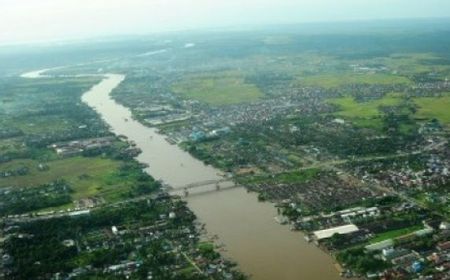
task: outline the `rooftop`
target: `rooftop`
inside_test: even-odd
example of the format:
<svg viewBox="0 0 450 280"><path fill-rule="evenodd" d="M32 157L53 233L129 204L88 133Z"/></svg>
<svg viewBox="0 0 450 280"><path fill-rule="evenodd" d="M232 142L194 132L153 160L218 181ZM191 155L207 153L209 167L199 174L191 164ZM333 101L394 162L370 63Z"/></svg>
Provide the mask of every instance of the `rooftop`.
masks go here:
<svg viewBox="0 0 450 280"><path fill-rule="evenodd" d="M325 239L330 237L337 233L340 234L347 234L355 232L359 230L357 226L353 224L348 224L346 225L340 226L322 230L316 231L313 233L317 240Z"/></svg>

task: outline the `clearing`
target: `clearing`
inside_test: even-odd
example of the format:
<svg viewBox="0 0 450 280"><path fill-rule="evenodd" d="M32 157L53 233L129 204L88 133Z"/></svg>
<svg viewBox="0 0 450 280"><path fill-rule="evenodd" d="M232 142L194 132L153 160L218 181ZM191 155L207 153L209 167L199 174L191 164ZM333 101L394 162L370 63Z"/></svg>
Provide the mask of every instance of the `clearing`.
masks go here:
<svg viewBox="0 0 450 280"><path fill-rule="evenodd" d="M416 116L420 118L432 119L434 118L438 120L443 124L448 125L450 124L450 93L448 93L441 97L423 97L414 99L415 104L418 106L418 110Z"/></svg>
<svg viewBox="0 0 450 280"><path fill-rule="evenodd" d="M13 176L4 178L0 178L0 187L6 187L10 186L19 187L24 187L35 186L48 183L58 179L63 179L68 182L75 192L72 195L73 199L78 199L92 196L98 194L106 194L114 196L113 192L121 191L124 187L128 188L132 181L127 182L128 178L121 178L115 175L118 171L121 162L113 160L99 157L73 157L69 158L56 160L45 163L49 169L41 172L38 168L39 162L31 159L15 160L1 165L0 172L25 167L29 170L28 174L20 176Z"/></svg>
<svg viewBox="0 0 450 280"><path fill-rule="evenodd" d="M256 101L263 97L263 94L255 85L246 83L243 77L232 75L225 75L222 77L217 76L203 77L197 77L183 80L183 81L176 84L172 88L174 92L188 99L193 99L202 102L217 106L243 103Z"/></svg>

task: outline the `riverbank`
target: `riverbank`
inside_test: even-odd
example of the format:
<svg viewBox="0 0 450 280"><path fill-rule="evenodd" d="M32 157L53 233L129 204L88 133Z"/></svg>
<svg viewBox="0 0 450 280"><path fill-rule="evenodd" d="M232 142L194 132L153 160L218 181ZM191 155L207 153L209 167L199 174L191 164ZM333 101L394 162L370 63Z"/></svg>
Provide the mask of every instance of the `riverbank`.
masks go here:
<svg viewBox="0 0 450 280"><path fill-rule="evenodd" d="M307 243L302 235L276 223L273 217L277 215L275 207L269 203L260 203L255 193L247 193L244 188L236 188L226 190L209 192L199 195L189 196L187 200L189 208L195 213L199 221L205 224L208 235L218 235L217 243L225 245L225 255L238 263L240 270L258 280L281 279L339 279L332 258L311 244ZM111 74L105 74L103 80L88 91L82 96L82 100L97 112L110 127L115 134L126 136L128 140L133 142L143 152L135 159L147 165L146 171L153 177L171 186L180 186L206 180L221 180L220 171L204 164L176 146L168 143L163 135L159 134L154 128L147 127L132 118L132 111L110 99L110 93L125 79L125 75ZM38 77L46 71L36 71L32 76Z"/></svg>
<svg viewBox="0 0 450 280"><path fill-rule="evenodd" d="M3 198L0 221L6 230L0 233L6 256L10 256L14 261L2 267L0 274L9 279L62 278L78 277L101 279L116 277L128 278L185 279L245 279L232 263L228 262L211 243L204 242L194 214L187 206L187 202L161 192L161 184L143 171L144 166L135 160L138 150L133 143L112 135L110 128L91 107L81 102L82 95L89 90L94 90L110 77L85 75L71 76L44 76L36 74L34 79L28 77L5 79L4 88L14 93L14 100L8 103L10 110L2 114L2 136L0 146L5 147L5 140L20 143L11 147L9 151L2 150L0 168L0 192ZM18 242L14 237L18 234L28 237ZM21 154L9 152L16 147L21 147ZM9 127L19 127L7 134ZM41 263L37 271L34 264Z"/></svg>
<svg viewBox="0 0 450 280"><path fill-rule="evenodd" d="M205 223L208 233L219 237L218 242L225 244L226 255L238 263L242 271L253 276L256 280L283 279L340 279L334 266L332 258L311 244L307 243L301 234L289 231L287 227L283 227L276 223L273 217L277 215L276 210L270 203L259 203L255 193L247 193L244 188L238 188L188 197L187 201L189 206L197 216L200 222ZM206 180L215 180L220 179L220 171L204 164L176 146L168 143L165 138L154 129L145 126L132 118L131 111L110 98L109 93L124 80L125 76L108 74L106 79L94 87L83 96L83 101L96 110L109 125L115 134L127 136L143 152L136 158L140 162L148 164L146 171L154 177L172 186L179 186Z"/></svg>

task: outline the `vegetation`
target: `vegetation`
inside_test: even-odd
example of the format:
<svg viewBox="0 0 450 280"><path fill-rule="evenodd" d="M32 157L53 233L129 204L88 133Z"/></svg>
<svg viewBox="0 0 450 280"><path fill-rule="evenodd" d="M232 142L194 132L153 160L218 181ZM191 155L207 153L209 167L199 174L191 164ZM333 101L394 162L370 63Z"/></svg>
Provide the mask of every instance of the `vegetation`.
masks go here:
<svg viewBox="0 0 450 280"><path fill-rule="evenodd" d="M328 88L337 88L341 86L353 84L364 84L371 85L376 84L381 85L404 84L408 84L412 82L408 79L402 76L387 74L370 74L348 73L343 73L329 74L325 74L303 77L305 78L299 78L299 84L306 86L314 86Z"/></svg>
<svg viewBox="0 0 450 280"><path fill-rule="evenodd" d="M449 125L450 123L450 94L446 93L444 96L435 98L431 97L422 97L414 99L414 103L417 104L418 108L416 116L420 118L431 119L435 119L439 120L442 124Z"/></svg>
<svg viewBox="0 0 450 280"><path fill-rule="evenodd" d="M239 103L256 101L264 96L263 95L256 86L245 82L243 78L236 75L227 75L225 72L223 76L218 74L211 77L199 77L189 78L174 85L172 90L184 98L191 99L217 106L235 104Z"/></svg>
<svg viewBox="0 0 450 280"><path fill-rule="evenodd" d="M432 251L445 257L450 251L436 250L436 245L448 241L448 234L438 227L449 218L449 117L448 86L450 37L448 31L374 32L369 35L355 31L338 34L307 35L295 27L288 32L276 30L213 34L189 34L196 48L180 48L186 38L174 36L163 43L167 50L151 57L136 55L162 46L150 40L123 43L127 46L119 51L113 43L106 53L115 53L116 63L106 63L101 59L62 70L58 73L93 73L99 70L125 73L127 78L112 94L117 101L132 109L135 118L160 130L170 143L176 143L203 162L216 167L258 195L258 199L273 201L292 229L302 230L313 239L315 231L352 223L361 230L317 241L334 255L345 269L345 277L359 276L369 272L406 273L405 279L420 277L411 271L411 263L395 265L381 260L380 252L364 251L364 245L395 238L394 251L419 261L427 259ZM126 274L131 279L216 279L231 278L221 270L225 263L211 242L201 242L193 222L195 218L182 202L157 191L161 185L142 171L142 166L133 160L129 143L116 139L94 111L80 101L80 94L99 80L94 77L27 80L3 75L0 79L0 162L1 211L5 220L4 252L15 259L6 266L12 279L67 278L74 272L79 279L116 279ZM55 152L53 144L65 146L72 140L112 137L107 147L88 149L63 156ZM418 237L411 233L423 227L425 223L434 227L433 237ZM65 210L69 208L91 209L89 214L73 217ZM432 262L426 262L427 272L442 278ZM125 264L126 268L116 274L115 269ZM0 73L17 71L0 69ZM232 279L241 279L234 272Z"/></svg>
<svg viewBox="0 0 450 280"><path fill-rule="evenodd" d="M351 248L353 249L348 249L341 252L337 255L337 260L342 263L347 267L352 269L354 271L364 274L368 272L377 272L382 270L388 267L388 266L383 260L377 259L372 255L366 254L363 248Z"/></svg>
<svg viewBox="0 0 450 280"><path fill-rule="evenodd" d="M370 243L374 243L382 241L389 239L394 239L402 236L407 235L415 231L419 230L423 228L423 225L414 225L416 226L412 226L405 228L397 229L381 233L376 234L375 238L370 239Z"/></svg>
<svg viewBox="0 0 450 280"><path fill-rule="evenodd" d="M109 279L108 273L106 269L109 265L120 263L124 256L134 251L134 247L127 244L120 244L118 237L114 240L103 236L106 228L110 229L114 225L126 225L130 228L134 225L140 225L144 220L146 225L150 225L159 221L159 215L165 213L170 204L160 201L154 201L151 207L144 202L129 204L120 208L114 208L110 207L95 211L91 214L77 217L67 217L27 223L19 226L24 238L13 237L7 240L4 248L17 260L12 267L13 271L12 277L16 279L26 279L43 277L47 274L59 272L66 275L76 268L91 265L97 270L97 279ZM141 269L147 272L151 271L156 278L173 279L169 274L162 269L163 266L172 263L174 257L173 253L167 253L167 240L155 239L136 252L133 260L143 263ZM181 226L188 225L192 220L192 216L186 215L168 223L165 228L175 230ZM102 243L104 237L114 248L103 248ZM78 244L78 249L73 245L65 245L64 240L72 240ZM183 211L185 206L181 204L173 206ZM120 237L126 239L132 238L135 234L131 233L127 236ZM139 275L134 275L134 279L138 279ZM135 273L143 273L143 271L138 271ZM93 247L92 251L89 247Z"/></svg>
<svg viewBox="0 0 450 280"><path fill-rule="evenodd" d="M119 279L118 272L130 279L210 279L223 279L223 270L234 279L245 279L240 273L235 271L210 245L198 243L198 233L194 225L195 216L187 208L185 203L160 192L160 183L144 172L143 166L132 158L138 153L130 144L112 136L107 127L93 110L80 102L81 93L98 79L71 78L26 80L13 78L0 85L4 90L0 94L7 105L0 110L0 147L6 147L0 150L0 211L2 218L2 253L1 274L9 279L48 279L52 278L101 279ZM204 273L210 263L221 263L220 269L206 277ZM201 260L198 265L192 259Z"/></svg>
<svg viewBox="0 0 450 280"><path fill-rule="evenodd" d="M20 214L33 211L35 210L61 206L69 204L72 200L71 195L72 189L63 181L59 180L47 185L41 185L36 187L19 189L14 188L8 190L0 189L2 193L2 204L0 204L0 211L3 215Z"/></svg>
<svg viewBox="0 0 450 280"><path fill-rule="evenodd" d="M137 164L129 164L130 158L126 152L128 145L115 139L111 146L100 149L85 151L81 154L69 157L58 156L50 145L61 142L110 135L106 126L88 106L81 103L81 93L99 80L97 78L37 79L33 80L14 78L6 81L1 85L6 89L0 93L5 105L1 107L0 146L5 148L0 151L0 187L11 187L13 191L29 188L40 188L58 181L64 181L70 191L54 197L51 192L44 197L38 195L29 196L30 201L23 200L21 205L42 200L31 207L23 207L20 212L18 207L13 207L13 213L22 213L56 206L60 209L72 207L74 202L88 198L94 198L100 201L114 201L144 192L155 190L159 184L148 177L143 177L141 167ZM34 191L20 191L21 195Z"/></svg>
<svg viewBox="0 0 450 280"><path fill-rule="evenodd" d="M331 104L338 105L339 109L337 113L340 116L347 117L351 119L358 118L366 118L366 119L378 117L383 114L382 107L389 106L395 106L402 102L400 98L386 96L380 99L373 100L366 102L356 102L354 98L350 97L338 98L334 99L330 99L327 101Z"/></svg>

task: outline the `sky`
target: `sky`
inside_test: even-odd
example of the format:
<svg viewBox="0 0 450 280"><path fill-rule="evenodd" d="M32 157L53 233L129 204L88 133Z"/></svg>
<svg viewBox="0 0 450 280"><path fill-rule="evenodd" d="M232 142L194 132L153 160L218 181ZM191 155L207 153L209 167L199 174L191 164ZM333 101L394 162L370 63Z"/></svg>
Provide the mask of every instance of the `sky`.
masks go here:
<svg viewBox="0 0 450 280"><path fill-rule="evenodd" d="M450 17L450 0L0 0L0 44L23 42L72 39L116 35L151 33L168 31L257 25L314 22L367 20L379 19L410 18Z"/></svg>

